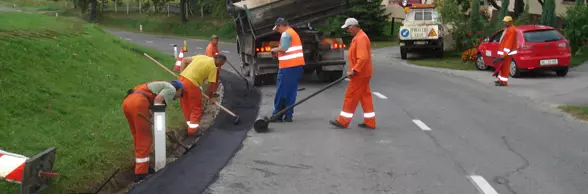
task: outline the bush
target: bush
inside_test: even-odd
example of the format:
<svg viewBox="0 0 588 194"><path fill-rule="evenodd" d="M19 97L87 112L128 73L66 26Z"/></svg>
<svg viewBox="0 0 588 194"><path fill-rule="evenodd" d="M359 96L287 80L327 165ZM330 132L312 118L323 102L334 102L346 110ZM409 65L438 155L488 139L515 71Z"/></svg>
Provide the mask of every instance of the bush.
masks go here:
<svg viewBox="0 0 588 194"><path fill-rule="evenodd" d="M461 12L457 12L454 10L459 10L460 6L460 2L457 0L445 0L442 5L440 2L436 1L437 7L438 12L440 13L442 22L445 24L453 26L453 29L449 32L452 36L455 41L455 46L458 51L461 51L476 47L483 38L484 34L483 29L487 29L482 22L484 21L488 21L489 17L484 10L469 12L475 14L480 14L472 18L470 16L466 15ZM475 5L473 9L476 9Z"/></svg>
<svg viewBox="0 0 588 194"><path fill-rule="evenodd" d="M575 5L571 7L567 10L565 19L567 23L565 30L564 28L564 33L565 37L569 40L571 49L573 55L575 55L578 50L583 47L588 40L588 5Z"/></svg>

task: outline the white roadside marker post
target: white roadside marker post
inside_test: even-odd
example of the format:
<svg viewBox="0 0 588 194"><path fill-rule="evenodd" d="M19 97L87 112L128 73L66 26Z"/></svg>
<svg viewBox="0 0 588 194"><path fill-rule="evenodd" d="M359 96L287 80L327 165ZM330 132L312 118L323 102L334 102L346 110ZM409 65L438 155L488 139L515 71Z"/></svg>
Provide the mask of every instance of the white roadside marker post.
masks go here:
<svg viewBox="0 0 588 194"><path fill-rule="evenodd" d="M153 130L154 138L154 144L155 160L154 171L158 171L166 166L166 124L165 105L161 104L155 104L153 108L154 120L154 126Z"/></svg>
<svg viewBox="0 0 588 194"><path fill-rule="evenodd" d="M174 44L173 46L174 48L173 47L174 51L174 59L176 59L178 55L177 52L177 45Z"/></svg>

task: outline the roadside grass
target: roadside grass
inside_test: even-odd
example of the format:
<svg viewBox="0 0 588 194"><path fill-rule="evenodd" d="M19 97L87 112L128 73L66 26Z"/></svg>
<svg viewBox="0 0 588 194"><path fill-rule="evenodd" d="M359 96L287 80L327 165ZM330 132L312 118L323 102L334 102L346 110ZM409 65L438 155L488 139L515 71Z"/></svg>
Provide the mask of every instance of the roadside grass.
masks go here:
<svg viewBox="0 0 588 194"><path fill-rule="evenodd" d="M587 121L588 121L588 106L571 106L568 105L564 106L559 106L558 108L563 111L579 119L581 119Z"/></svg>
<svg viewBox="0 0 588 194"><path fill-rule="evenodd" d="M235 29L234 25L230 19L225 19L210 17L206 17L202 18L198 17L190 17L187 23L181 23L179 16L168 16L163 14L155 15L147 15L135 13L131 13L127 16L126 13L104 12L97 22L100 27L136 32L139 32L140 26L142 24L143 33L171 36L188 37L202 39L209 39L211 35L215 34L219 36L220 40L224 42L235 42Z"/></svg>
<svg viewBox="0 0 588 194"><path fill-rule="evenodd" d="M398 34L399 29L402 24L401 22L395 22L394 26L394 30L392 30L392 25L390 21L389 23L383 30L383 37L375 37L371 38L372 40L372 48L375 49L388 47L397 46L399 43Z"/></svg>
<svg viewBox="0 0 588 194"><path fill-rule="evenodd" d="M170 67L175 63L173 57L122 40L78 19L62 17L57 18L39 14L12 12L1 12L0 17L5 22L0 22L0 84L3 91L0 95L0 101L5 102L0 110L0 145L1 149L30 157L52 146L58 148L54 169L60 176L52 179L49 187L42 193L92 193L113 168L121 168L121 173L131 173L134 159L133 145L128 125L120 107L127 90L139 84L155 80L169 80L173 78L148 59L140 55L145 52ZM19 185L0 181L0 193L18 193ZM182 118L178 101L168 106L168 118ZM182 119L174 119L170 127L182 128L183 124Z"/></svg>
<svg viewBox="0 0 588 194"><path fill-rule="evenodd" d="M461 54L458 52L445 52L443 58L424 58L426 57L413 59L408 58L408 63L416 65L430 67L443 68L459 70L476 70L474 63L470 61L464 62L461 59Z"/></svg>
<svg viewBox="0 0 588 194"><path fill-rule="evenodd" d="M0 0L0 6L11 8L15 8L20 9L26 11L57 11L68 7L72 7L72 5L71 1L63 1L43 0Z"/></svg>
<svg viewBox="0 0 588 194"><path fill-rule="evenodd" d="M581 65L585 62L588 61L588 46L584 46L581 50L576 53L576 55L572 56L572 58L569 65L571 67L575 67Z"/></svg>

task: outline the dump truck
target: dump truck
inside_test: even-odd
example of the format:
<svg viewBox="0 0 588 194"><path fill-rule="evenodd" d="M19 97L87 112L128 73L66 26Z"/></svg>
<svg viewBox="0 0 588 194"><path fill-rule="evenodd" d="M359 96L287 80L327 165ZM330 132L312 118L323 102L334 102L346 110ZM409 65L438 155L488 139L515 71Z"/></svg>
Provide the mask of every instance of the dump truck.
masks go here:
<svg viewBox="0 0 588 194"><path fill-rule="evenodd" d="M277 18L284 17L301 38L305 62L304 69L305 73L316 73L320 81L333 81L343 76L345 64L344 55L345 45L341 37L327 37L310 24L325 25L328 17L347 11L348 0L255 0L239 1L227 0L227 11L233 17L236 28L236 40L237 50L241 60L241 70L244 75L248 76L252 83L256 86L275 82L278 69L278 60L270 51L273 47L278 47L281 35L273 30L274 24Z"/></svg>
<svg viewBox="0 0 588 194"><path fill-rule="evenodd" d="M403 24L399 29L399 34L398 32L400 47L401 59L407 59L407 55L409 52L424 53L431 53L438 57L442 57L444 45L443 42L443 27L439 18L439 14L436 10L434 4L409 4L404 7L409 10L406 14L405 20L402 22Z"/></svg>

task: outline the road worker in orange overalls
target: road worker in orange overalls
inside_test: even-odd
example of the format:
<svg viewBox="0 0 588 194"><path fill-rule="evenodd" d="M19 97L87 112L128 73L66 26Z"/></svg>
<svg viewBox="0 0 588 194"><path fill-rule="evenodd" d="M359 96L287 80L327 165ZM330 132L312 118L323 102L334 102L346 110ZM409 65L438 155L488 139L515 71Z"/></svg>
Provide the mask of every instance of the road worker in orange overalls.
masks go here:
<svg viewBox="0 0 588 194"><path fill-rule="evenodd" d="M150 119L151 115L150 110L153 105L168 104L173 100L182 96L184 85L179 81L176 80L171 82L157 81L147 83L137 86L133 89L128 91L126 96L122 104L122 108L130 127L131 135L132 133L135 152L135 168L134 172L135 176L135 181L139 181L146 177L150 173L149 164L152 140L151 123L138 115L140 113Z"/></svg>
<svg viewBox="0 0 588 194"><path fill-rule="evenodd" d="M220 68L226 61L226 55L218 54L213 57L211 57L204 55L198 55L191 57L187 57L183 59L180 71L179 81L184 85L184 95L180 100L181 107L188 126L187 131L189 135L196 135L199 128L203 109L202 106L202 92L201 87L205 81L209 82L208 92L207 96L210 97L209 102L213 104L217 102L215 98L218 84L217 81L217 68Z"/></svg>
<svg viewBox="0 0 588 194"><path fill-rule="evenodd" d="M214 57L217 54L221 52L218 49L218 36L216 35L212 35L209 43L206 49L206 51L205 55L210 57ZM222 68L217 68L217 75L220 75L220 69ZM218 82L219 76L217 76L216 81L217 82Z"/></svg>
<svg viewBox="0 0 588 194"><path fill-rule="evenodd" d="M505 29L502 35L500 42L499 51L498 49L497 54L504 57L500 69L497 69L498 73L497 77L497 81L495 81L495 86L507 86L508 77L510 76L510 68L512 60L512 56L517 53L516 48L518 47L517 42L517 34L516 29L512 22L513 21L511 16L505 16L503 20L505 27Z"/></svg>
<svg viewBox="0 0 588 194"><path fill-rule="evenodd" d="M346 128L349 126L358 103L361 103L364 114L364 123L359 124L358 126L364 128L375 129L376 125L374 109L372 101L371 91L369 85L372 75L371 43L369 38L366 34L359 26L359 22L354 18L347 18L342 28L354 36L354 37L349 48L348 55L349 68L347 72L347 75L350 79L348 86L345 93L343 108L336 120L331 120L330 124L340 128Z"/></svg>

